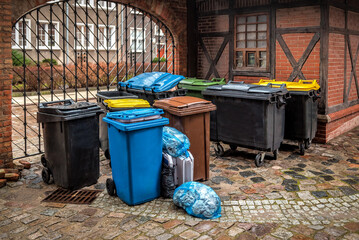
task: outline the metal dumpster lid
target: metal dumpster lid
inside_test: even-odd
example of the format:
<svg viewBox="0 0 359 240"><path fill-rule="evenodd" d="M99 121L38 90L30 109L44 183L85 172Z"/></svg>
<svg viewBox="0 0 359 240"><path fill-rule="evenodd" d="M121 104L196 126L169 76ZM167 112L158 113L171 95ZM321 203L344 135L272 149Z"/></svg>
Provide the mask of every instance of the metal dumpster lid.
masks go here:
<svg viewBox="0 0 359 240"><path fill-rule="evenodd" d="M141 109L136 109L121 111L115 112L111 112L107 113L106 117L111 119L128 120L134 119L148 117L162 114L165 112L161 109L147 108L143 108Z"/></svg>
<svg viewBox="0 0 359 240"><path fill-rule="evenodd" d="M180 84L186 85L197 86L206 86L217 85L221 84L221 85L225 84L225 79L223 78L213 78L210 80L201 79L193 78L187 78L185 79L180 81Z"/></svg>
<svg viewBox="0 0 359 240"><path fill-rule="evenodd" d="M214 105L209 101L200 98L188 96L180 96L178 97L174 97L166 99L156 100L153 106L156 107L164 109L166 111L170 112L170 113L178 116L182 116L200 113L209 112L215 110L216 110L216 106Z"/></svg>
<svg viewBox="0 0 359 240"><path fill-rule="evenodd" d="M276 81L275 79L269 80L261 79L258 83L254 83L254 84L264 86L268 86L268 84L274 84L273 87L279 87L279 85L284 84L285 84L288 91L305 91L318 90L321 88L320 87L316 80L299 80L298 82L280 81Z"/></svg>
<svg viewBox="0 0 359 240"><path fill-rule="evenodd" d="M239 93L246 94L258 93L259 94L270 94L283 93L287 93L287 90L284 85L278 88L276 88L268 86L263 86L250 84L246 84L242 82L232 82L232 81L225 85L223 85L211 86L207 88L208 90L225 91L238 91Z"/></svg>

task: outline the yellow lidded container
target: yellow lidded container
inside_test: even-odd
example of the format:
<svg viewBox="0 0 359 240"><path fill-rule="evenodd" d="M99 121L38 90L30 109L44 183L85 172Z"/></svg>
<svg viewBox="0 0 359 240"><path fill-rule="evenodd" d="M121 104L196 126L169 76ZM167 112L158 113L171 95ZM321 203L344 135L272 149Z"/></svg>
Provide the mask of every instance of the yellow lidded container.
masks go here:
<svg viewBox="0 0 359 240"><path fill-rule="evenodd" d="M320 88L319 83L318 85L317 80L299 80L298 82L278 81L274 80L276 79L271 80L267 80L261 79L258 83L254 83L254 84L259 85L266 86L269 84L273 84L272 87L280 87L280 85L285 84L288 91L302 91L319 90Z"/></svg>
<svg viewBox="0 0 359 240"><path fill-rule="evenodd" d="M150 107L150 105L147 100L141 99L108 99L103 102L110 108L145 108Z"/></svg>

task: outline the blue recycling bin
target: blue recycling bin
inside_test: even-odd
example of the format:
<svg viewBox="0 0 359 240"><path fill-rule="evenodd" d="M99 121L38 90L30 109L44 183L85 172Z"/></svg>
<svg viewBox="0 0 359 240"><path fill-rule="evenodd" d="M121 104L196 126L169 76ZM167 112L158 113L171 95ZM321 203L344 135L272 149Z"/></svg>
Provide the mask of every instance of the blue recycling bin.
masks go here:
<svg viewBox="0 0 359 240"><path fill-rule="evenodd" d="M162 132L163 126L169 123L169 119L160 116L164 113L162 109L144 108L146 109L138 109L116 112L109 112L103 120L108 124L109 147L111 153L112 175L113 179L107 179L106 186L108 193L113 196L117 194L120 199L129 205L135 205L150 201L160 196L160 185L162 154Z"/></svg>

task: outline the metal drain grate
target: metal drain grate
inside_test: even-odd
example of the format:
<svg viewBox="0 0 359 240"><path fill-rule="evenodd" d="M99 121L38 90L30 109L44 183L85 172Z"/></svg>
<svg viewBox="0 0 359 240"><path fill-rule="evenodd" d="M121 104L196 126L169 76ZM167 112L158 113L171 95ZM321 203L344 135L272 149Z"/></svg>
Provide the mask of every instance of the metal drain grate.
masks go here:
<svg viewBox="0 0 359 240"><path fill-rule="evenodd" d="M62 203L81 204L89 204L93 202L101 191L102 190L79 190L73 191L60 188L56 190L44 199L43 198L42 202L51 202Z"/></svg>

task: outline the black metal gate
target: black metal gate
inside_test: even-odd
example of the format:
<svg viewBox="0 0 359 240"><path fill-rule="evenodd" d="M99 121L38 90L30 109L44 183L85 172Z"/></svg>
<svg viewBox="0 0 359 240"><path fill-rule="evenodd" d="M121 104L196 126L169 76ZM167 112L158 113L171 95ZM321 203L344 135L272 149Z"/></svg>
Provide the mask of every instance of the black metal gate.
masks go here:
<svg viewBox="0 0 359 240"><path fill-rule="evenodd" d="M36 121L37 106L42 102L66 99L72 99L76 101L91 101L95 99L96 91L116 89L117 84L143 72L158 71L174 73L174 58L175 52L174 39L169 29L158 19L145 11L126 4L95 0L61 0L51 2L32 10L24 15L14 24L12 33L13 79L12 117L13 121L12 146L15 159L38 154L42 152L42 138L39 125Z"/></svg>

